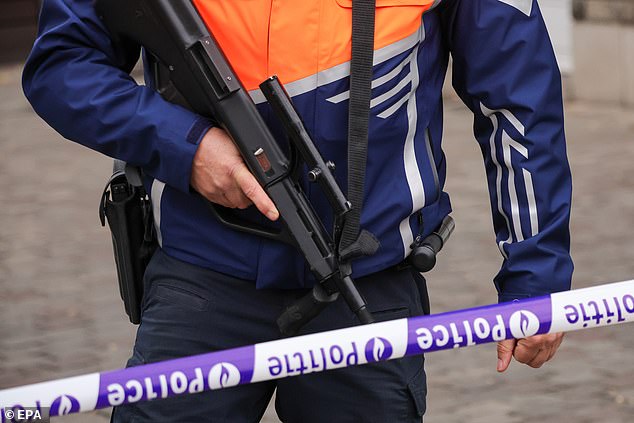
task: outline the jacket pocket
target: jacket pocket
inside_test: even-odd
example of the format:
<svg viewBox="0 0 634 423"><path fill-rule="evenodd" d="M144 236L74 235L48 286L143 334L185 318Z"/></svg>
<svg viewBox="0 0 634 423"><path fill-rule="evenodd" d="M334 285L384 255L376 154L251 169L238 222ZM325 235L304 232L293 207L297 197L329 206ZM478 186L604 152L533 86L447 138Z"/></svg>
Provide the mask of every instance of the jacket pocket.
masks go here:
<svg viewBox="0 0 634 423"><path fill-rule="evenodd" d="M427 392L426 375L424 369L424 365L421 365L421 367L415 376L408 384L408 390L415 405L416 411L419 417L423 416L426 410L426 398Z"/></svg>
<svg viewBox="0 0 634 423"><path fill-rule="evenodd" d="M157 300L182 307L186 309L200 311L204 311L208 309L209 303L207 299L196 293L181 287L171 285L162 283L160 283L155 287L154 296Z"/></svg>
<svg viewBox="0 0 634 423"><path fill-rule="evenodd" d="M411 317L410 308L406 305L399 306L387 307L380 310L371 310L373 316L376 322L381 322L399 319Z"/></svg>

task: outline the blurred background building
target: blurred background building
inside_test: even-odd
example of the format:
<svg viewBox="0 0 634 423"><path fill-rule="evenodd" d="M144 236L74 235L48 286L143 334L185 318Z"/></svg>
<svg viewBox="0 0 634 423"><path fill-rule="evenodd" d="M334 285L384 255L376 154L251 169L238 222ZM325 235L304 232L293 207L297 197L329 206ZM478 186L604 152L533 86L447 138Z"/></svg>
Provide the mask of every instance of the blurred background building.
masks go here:
<svg viewBox="0 0 634 423"><path fill-rule="evenodd" d="M23 61L33 42L36 33L37 19L40 4L40 0L1 0L0 5L0 63L4 62Z"/></svg>
<svg viewBox="0 0 634 423"><path fill-rule="evenodd" d="M575 98L582 100L619 103L634 108L634 0L575 0L571 3L574 22L572 30L574 41L573 53L575 66L572 70L572 93ZM542 3L562 3L571 1L557 0L547 0Z"/></svg>

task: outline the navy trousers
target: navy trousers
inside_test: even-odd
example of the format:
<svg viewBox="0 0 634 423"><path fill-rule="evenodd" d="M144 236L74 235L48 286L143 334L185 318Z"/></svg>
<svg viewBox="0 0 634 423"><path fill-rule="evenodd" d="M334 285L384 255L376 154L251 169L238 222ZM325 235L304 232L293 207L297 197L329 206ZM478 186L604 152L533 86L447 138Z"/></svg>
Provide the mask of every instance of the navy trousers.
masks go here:
<svg viewBox="0 0 634 423"><path fill-rule="evenodd" d="M221 422L236 423L259 422L276 388L275 407L279 417L285 423L363 422L367 423L421 422L425 409L426 382L422 355L392 361L353 367L167 399L116 407L111 418L113 423L175 423ZM281 338L275 321L286 307L305 294L306 290L256 290L253 283L176 260L158 250L146 271L142 316L132 356L127 364L131 366L252 344ZM357 280L357 286L366 299L377 322L422 314L428 311L427 290L422 276L408 268L400 269L395 267ZM359 324L341 298L303 328L302 334L330 330Z"/></svg>

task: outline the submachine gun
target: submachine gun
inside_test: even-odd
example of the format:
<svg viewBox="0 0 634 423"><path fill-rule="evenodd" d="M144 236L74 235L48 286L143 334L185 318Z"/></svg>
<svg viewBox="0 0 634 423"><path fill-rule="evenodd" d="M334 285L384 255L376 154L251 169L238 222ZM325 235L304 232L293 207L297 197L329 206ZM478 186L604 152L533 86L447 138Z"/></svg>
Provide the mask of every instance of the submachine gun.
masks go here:
<svg viewBox="0 0 634 423"><path fill-rule="evenodd" d="M210 208L220 221L231 228L293 245L302 253L318 282L311 292L287 309L278 320L281 333L291 336L341 294L361 323L373 323L373 318L351 277L350 266L340 263L337 246L347 214L353 206L342 192L332 174L334 166L331 162L325 162L314 145L302 121L283 87L275 76L270 77L259 86L284 128L290 140L292 154L287 156L279 146L214 38L200 17L191 0L97 0L96 9L112 36L132 41L143 46L154 62L153 71L158 86L172 89L160 91L167 99L181 104L203 116L210 117L226 130L238 148L247 166L278 208L283 224L280 230L265 228L239 219L227 208L208 202ZM334 228L332 237L326 230L305 196L295 175L299 165L298 155L307 166L309 179L318 184L326 195L334 215Z"/></svg>

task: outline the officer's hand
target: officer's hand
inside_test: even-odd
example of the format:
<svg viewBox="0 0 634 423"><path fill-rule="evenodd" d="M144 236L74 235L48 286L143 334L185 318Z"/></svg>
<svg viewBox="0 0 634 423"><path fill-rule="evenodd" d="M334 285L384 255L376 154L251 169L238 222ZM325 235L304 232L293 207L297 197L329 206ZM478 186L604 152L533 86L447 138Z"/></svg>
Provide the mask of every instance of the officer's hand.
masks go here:
<svg viewBox="0 0 634 423"><path fill-rule="evenodd" d="M278 220L279 213L274 204L247 168L238 150L226 132L219 128L214 127L206 133L200 143L193 160L190 183L192 187L210 201L227 207L244 209L253 204L265 215L271 220Z"/></svg>
<svg viewBox="0 0 634 423"><path fill-rule="evenodd" d="M553 357L563 340L564 334L562 333L538 335L518 340L512 339L498 342L497 351L498 358L497 371L503 373L509 366L513 356L518 362L526 364L534 368L539 368Z"/></svg>

